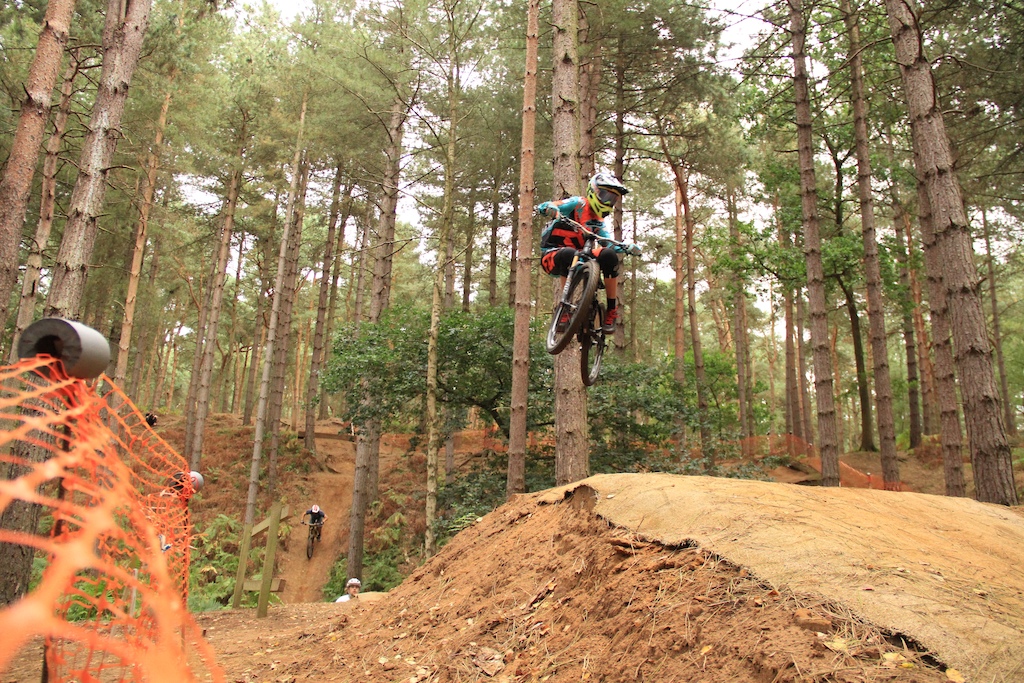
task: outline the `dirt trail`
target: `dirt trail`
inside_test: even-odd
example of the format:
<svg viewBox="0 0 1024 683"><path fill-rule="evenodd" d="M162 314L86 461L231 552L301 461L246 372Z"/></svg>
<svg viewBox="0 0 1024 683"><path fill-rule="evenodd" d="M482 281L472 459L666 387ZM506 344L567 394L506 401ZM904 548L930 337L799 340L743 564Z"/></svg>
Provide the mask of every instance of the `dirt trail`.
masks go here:
<svg viewBox="0 0 1024 683"><path fill-rule="evenodd" d="M336 438L330 423L317 428L324 430L323 435L318 430L317 451L324 470L307 475L301 486L304 491L304 498L296 502L289 521L292 527L288 541L280 556L278 575L286 581L281 595L282 601L287 604L321 602L330 596L323 596L323 588L329 579L331 569L338 557L347 554L349 539L349 522L354 484L355 462L355 441ZM300 515L314 503L319 505L328 515L322 534L322 540L315 548L312 558L308 560L305 553L308 527L300 523ZM390 436L383 438L380 448L381 471L385 472L401 458L407 447L407 439Z"/></svg>

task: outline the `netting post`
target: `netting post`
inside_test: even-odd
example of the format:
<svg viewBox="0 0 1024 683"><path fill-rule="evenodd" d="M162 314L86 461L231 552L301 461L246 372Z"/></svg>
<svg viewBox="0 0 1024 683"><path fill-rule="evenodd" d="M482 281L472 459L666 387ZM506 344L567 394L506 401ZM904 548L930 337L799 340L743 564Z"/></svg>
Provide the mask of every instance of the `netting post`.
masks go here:
<svg viewBox="0 0 1024 683"><path fill-rule="evenodd" d="M18 358L23 359L44 355L49 355L60 360L68 377L86 380L94 380L105 370L110 361L110 347L108 341L97 331L79 322L58 318L44 318L33 323L24 330L17 344ZM48 658L50 643L48 637L44 642L41 681L47 683L49 679ZM64 438L60 448L65 452L70 449L71 425L63 425ZM58 483L58 498L62 500L66 496L62 478ZM52 533L56 536L61 534L62 520L58 519ZM65 398L69 407L73 407L75 402L74 393L68 393Z"/></svg>
<svg viewBox="0 0 1024 683"><path fill-rule="evenodd" d="M280 501L275 501L272 506L269 518L269 524L266 552L262 572L262 581L257 608L257 618L267 617L269 599L273 578L274 564L278 539L278 531L281 519L282 505Z"/></svg>
<svg viewBox="0 0 1024 683"><path fill-rule="evenodd" d="M44 318L29 325L22 334L18 342L18 356L22 359L30 358L45 354L60 359L68 376L74 378L86 380L93 380L105 371L110 362L110 343L97 331L79 322L60 318Z"/></svg>

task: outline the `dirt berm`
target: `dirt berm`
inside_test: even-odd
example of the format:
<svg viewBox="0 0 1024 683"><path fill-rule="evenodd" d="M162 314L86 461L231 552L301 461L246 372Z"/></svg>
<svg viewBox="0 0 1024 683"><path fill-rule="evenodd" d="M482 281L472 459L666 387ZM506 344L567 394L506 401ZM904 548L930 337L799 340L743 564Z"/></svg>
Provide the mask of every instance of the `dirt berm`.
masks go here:
<svg viewBox="0 0 1024 683"><path fill-rule="evenodd" d="M1022 511L960 498L862 489L805 487L753 481L654 474L597 475L577 483L538 494L542 502L554 502L584 486L594 490L594 512L613 525L629 529L642 538L673 546L694 544L744 568L779 589L819 596L844 605L870 623L907 635L974 681L1024 681L1024 517Z"/></svg>

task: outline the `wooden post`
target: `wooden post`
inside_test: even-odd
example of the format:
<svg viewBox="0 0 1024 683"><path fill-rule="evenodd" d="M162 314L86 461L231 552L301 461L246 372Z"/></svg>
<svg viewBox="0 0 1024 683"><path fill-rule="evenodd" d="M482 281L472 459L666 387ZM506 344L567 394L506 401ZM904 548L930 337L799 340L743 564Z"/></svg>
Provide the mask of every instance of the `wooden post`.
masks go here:
<svg viewBox="0 0 1024 683"><path fill-rule="evenodd" d="M243 529L241 536L240 543L239 560L236 575L236 581L231 605L233 609L239 609L245 580L246 567L248 556L251 547L252 529L252 525L246 525Z"/></svg>
<svg viewBox="0 0 1024 683"><path fill-rule="evenodd" d="M276 554L277 536L280 521L287 518L290 514L289 506L277 502L272 505L270 516L255 525L246 525L243 529L240 541L239 563L236 573L236 581L231 605L233 609L239 609L243 592L251 589L246 587L250 583L245 580L248 555L252 546L252 539L264 532L269 530L270 534L267 545L266 559L264 563L265 576L269 576L266 572L266 566L269 561L272 573L274 554ZM263 613L257 616L266 616L266 600L263 595L264 591L260 587L261 597L257 604L262 606Z"/></svg>
<svg viewBox="0 0 1024 683"><path fill-rule="evenodd" d="M282 504L278 501L273 504L269 518L269 525L266 551L262 573L262 583L258 600L257 611L257 618L267 617L269 597L271 591L278 532L282 511Z"/></svg>

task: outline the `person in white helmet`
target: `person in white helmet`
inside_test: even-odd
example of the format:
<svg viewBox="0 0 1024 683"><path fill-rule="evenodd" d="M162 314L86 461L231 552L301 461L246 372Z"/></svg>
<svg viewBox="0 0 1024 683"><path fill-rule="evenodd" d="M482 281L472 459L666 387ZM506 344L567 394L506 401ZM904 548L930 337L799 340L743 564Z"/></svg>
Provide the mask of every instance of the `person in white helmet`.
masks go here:
<svg viewBox="0 0 1024 683"><path fill-rule="evenodd" d="M337 598L335 602L346 602L357 598L361 587L361 581L357 578L352 577L346 583L345 593L338 598Z"/></svg>
<svg viewBox="0 0 1024 683"><path fill-rule="evenodd" d="M317 504L315 504L303 514L303 520L307 515L309 519L308 525L316 527L316 540L320 541L322 527L327 515ZM307 524L304 520L303 524Z"/></svg>

